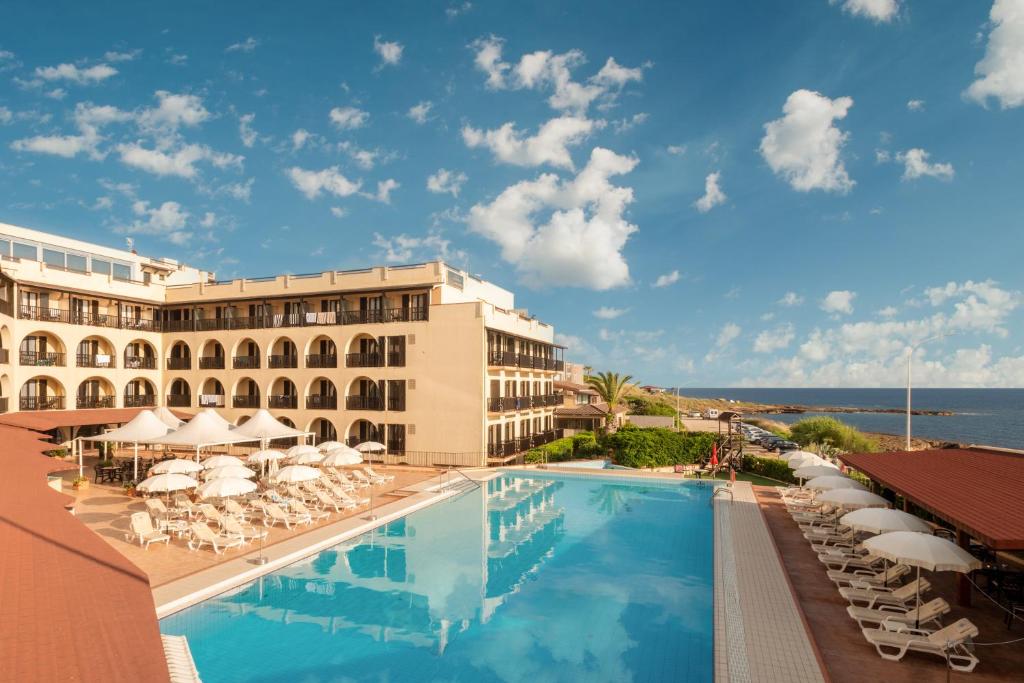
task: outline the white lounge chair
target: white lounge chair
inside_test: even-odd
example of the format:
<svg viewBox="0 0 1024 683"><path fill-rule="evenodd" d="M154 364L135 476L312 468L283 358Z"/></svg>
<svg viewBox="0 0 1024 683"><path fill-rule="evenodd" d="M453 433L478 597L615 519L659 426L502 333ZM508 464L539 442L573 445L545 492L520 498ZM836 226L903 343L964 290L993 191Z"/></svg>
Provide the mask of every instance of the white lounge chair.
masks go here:
<svg viewBox="0 0 1024 683"><path fill-rule="evenodd" d="M818 555L818 560L831 569L837 569L844 572L852 569L873 570L882 563L885 559L877 555L871 554L863 556L858 556L838 555L830 553L822 553Z"/></svg>
<svg viewBox="0 0 1024 683"><path fill-rule="evenodd" d="M374 469L370 466L366 466L362 469L372 481L385 484L395 481L395 475L385 474L380 474L374 471Z"/></svg>
<svg viewBox="0 0 1024 683"><path fill-rule="evenodd" d="M360 497L358 493L348 494L344 492L340 492L340 495L336 498L346 504L350 504L356 507L364 506L369 504L369 498L365 497Z"/></svg>
<svg viewBox="0 0 1024 683"><path fill-rule="evenodd" d="M847 607L848 614L856 621L861 628L865 628L869 624L880 624L884 621L889 621L907 624L932 625L936 627L941 627L941 618L951 610L949 603L941 597L937 597L921 605L920 612L917 608L909 609L903 608L892 605L882 605L874 609L852 605Z"/></svg>
<svg viewBox="0 0 1024 683"><path fill-rule="evenodd" d="M130 536L134 537L138 541L140 546L145 546L146 550L152 542L160 542L169 543L170 539L169 535L156 530L153 526L152 520L148 512L136 512L131 515L130 522Z"/></svg>
<svg viewBox="0 0 1024 683"><path fill-rule="evenodd" d="M192 532L192 538L188 541L189 550L195 550L200 549L204 545L210 545L216 554L222 554L224 550L242 545L242 540L222 533L215 533L206 523L200 522L194 522L189 525Z"/></svg>
<svg viewBox="0 0 1024 683"><path fill-rule="evenodd" d="M864 636L876 649L881 657L888 660L899 661L910 651L936 655L945 658L950 669L963 672L972 672L980 660L970 651L971 639L979 634L978 628L967 619L963 618L941 629L934 631L910 627L904 624L885 621L880 629L862 629Z"/></svg>
<svg viewBox="0 0 1024 683"><path fill-rule="evenodd" d="M259 528L249 524L244 524L233 516L228 515L224 517L224 523L223 530L226 535L232 537L240 538L244 544L259 539L266 539L269 533L265 528Z"/></svg>
<svg viewBox="0 0 1024 683"><path fill-rule="evenodd" d="M198 505L197 515L202 521L215 522L219 528L223 529L224 525L224 520L226 516L209 503L203 503Z"/></svg>
<svg viewBox="0 0 1024 683"><path fill-rule="evenodd" d="M901 578L910 572L910 568L902 564L895 564L882 571L857 570L853 572L847 572L831 569L827 571L828 578L839 586L852 585L859 582L863 582L875 586L885 586L896 587L899 583Z"/></svg>
<svg viewBox="0 0 1024 683"><path fill-rule="evenodd" d="M251 511L237 501L232 499L228 499L224 502L225 510L229 515L233 516L242 522L247 522L251 516Z"/></svg>
<svg viewBox="0 0 1024 683"><path fill-rule="evenodd" d="M323 471L328 475L328 479L333 481L336 485L345 490L354 490L355 486L345 473L333 467L323 467Z"/></svg>
<svg viewBox="0 0 1024 683"><path fill-rule="evenodd" d="M303 502L299 500L293 500L291 503L291 509L293 509L296 514L303 515L307 515L312 520L322 520L330 517L330 513L324 510L312 509L307 508Z"/></svg>
<svg viewBox="0 0 1024 683"><path fill-rule="evenodd" d="M896 588L880 587L873 587L866 584L861 584L839 589L839 594L853 605L863 603L865 607L873 608L877 605L894 605L909 608L916 601L919 585L921 594L928 592L931 586L927 579L922 578Z"/></svg>
<svg viewBox="0 0 1024 683"><path fill-rule="evenodd" d="M324 509L332 509L336 512L342 512L343 510L355 508L357 506L353 503L347 504L336 499L321 490L316 493L320 506Z"/></svg>
<svg viewBox="0 0 1024 683"><path fill-rule="evenodd" d="M178 493L174 495L173 499L175 510L178 514L184 515L191 519L197 514L198 508L186 495Z"/></svg>
<svg viewBox="0 0 1024 683"><path fill-rule="evenodd" d="M375 482L370 479L366 474L358 470L352 470L350 474L354 482L362 487L372 486Z"/></svg>
<svg viewBox="0 0 1024 683"><path fill-rule="evenodd" d="M280 506L275 503L266 503L264 506L265 515L264 520L265 525L281 523L290 531L293 525L302 524L310 524L312 520L310 515L285 512Z"/></svg>

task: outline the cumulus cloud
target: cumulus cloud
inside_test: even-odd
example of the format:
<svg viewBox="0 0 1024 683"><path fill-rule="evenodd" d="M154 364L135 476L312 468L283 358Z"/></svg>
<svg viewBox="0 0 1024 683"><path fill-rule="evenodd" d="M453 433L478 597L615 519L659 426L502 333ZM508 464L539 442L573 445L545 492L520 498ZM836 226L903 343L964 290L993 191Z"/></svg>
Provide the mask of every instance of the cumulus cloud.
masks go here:
<svg viewBox="0 0 1024 683"><path fill-rule="evenodd" d="M255 118L254 112L240 116L239 121L239 132L241 140L244 146L249 148L253 147L257 138L257 132L253 129L252 124Z"/></svg>
<svg viewBox="0 0 1024 683"><path fill-rule="evenodd" d="M137 116L138 123L141 128L152 133L173 132L182 127L195 127L210 118L210 113L205 107L200 97L192 94L182 93L174 93L161 90L156 92L157 106L144 109Z"/></svg>
<svg viewBox="0 0 1024 683"><path fill-rule="evenodd" d="M89 85L98 83L114 76L119 72L115 68L103 63L83 68L68 63L64 63L56 66L40 67L35 68L35 76L44 81L68 81L80 85Z"/></svg>
<svg viewBox="0 0 1024 683"><path fill-rule="evenodd" d="M12 141L11 148L16 151L37 153L72 158L83 152L95 160L103 160L107 154L99 147L104 138L101 131L106 125L128 121L132 118L131 114L109 105L96 106L90 103L78 103L72 117L78 132L74 135L41 135Z"/></svg>
<svg viewBox="0 0 1024 683"><path fill-rule="evenodd" d="M838 315L849 315L853 313L853 301L856 297L856 293L848 290L835 290L828 293L821 303L820 308L825 312Z"/></svg>
<svg viewBox="0 0 1024 683"><path fill-rule="evenodd" d="M253 37L249 36L245 40L234 43L225 48L225 52L238 52L249 53L254 51L259 46L259 41Z"/></svg>
<svg viewBox="0 0 1024 683"><path fill-rule="evenodd" d="M990 98L995 98L1003 109L1018 107L1024 105L1024 11L1020 0L994 0L990 14L991 29L984 58L975 65L975 73L977 78L964 93L966 97L986 107Z"/></svg>
<svg viewBox="0 0 1024 683"><path fill-rule="evenodd" d="M593 311L593 315L599 319L610 320L618 318L628 312L629 308L618 308L606 306L603 306Z"/></svg>
<svg viewBox="0 0 1024 683"><path fill-rule="evenodd" d="M897 154L894 159L904 164L903 180L912 180L927 176L937 178L941 180L951 180L954 175L954 170L952 165L948 163L932 163L928 161L930 154L924 150L917 147Z"/></svg>
<svg viewBox="0 0 1024 683"><path fill-rule="evenodd" d="M852 98L842 97L831 99L817 92L802 89L794 92L788 97L783 107L783 117L765 124L765 134L760 144L760 152L774 173L785 180L796 190L805 192L817 189L833 192L847 193L856 184L849 177L841 157L841 150L849 135L835 126L835 121L845 118L853 102Z"/></svg>
<svg viewBox="0 0 1024 683"><path fill-rule="evenodd" d="M134 49L127 51L107 51L104 56L105 61L110 62L123 62L132 61L142 54L142 49Z"/></svg>
<svg viewBox="0 0 1024 683"><path fill-rule="evenodd" d="M336 107L332 109L329 114L330 121L341 130L348 130L357 129L365 126L369 119L369 113L356 107L347 106L349 107Z"/></svg>
<svg viewBox="0 0 1024 683"><path fill-rule="evenodd" d="M920 99L912 99L907 102L906 106L909 111L923 111L925 108L925 101Z"/></svg>
<svg viewBox="0 0 1024 683"><path fill-rule="evenodd" d="M573 178L562 180L555 174L542 174L534 180L524 180L508 187L491 202L472 206L467 221L471 230L497 243L504 261L514 264L526 282L542 286L566 285L604 290L629 283L629 269L622 251L628 238L637 228L625 219L624 213L633 200L633 189L612 185L611 178L631 172L638 162L636 158L623 156L602 148L595 148L586 166Z"/></svg>
<svg viewBox="0 0 1024 683"><path fill-rule="evenodd" d="M716 206L723 204L727 200L727 196L719 186L720 172L716 171L707 175L705 182L705 190L704 195L697 199L694 203L694 205L700 213L706 213Z"/></svg>
<svg viewBox="0 0 1024 683"><path fill-rule="evenodd" d="M687 145L667 145L666 150L670 155L677 156L681 156L685 154L687 150Z"/></svg>
<svg viewBox="0 0 1024 683"><path fill-rule="evenodd" d="M432 101L421 101L409 109L406 116L418 124L422 124L426 123L433 106Z"/></svg>
<svg viewBox="0 0 1024 683"><path fill-rule="evenodd" d="M759 353L772 353L788 347L795 337L795 332L794 327L790 324L784 324L770 330L765 330L759 333L755 339L753 347L754 352Z"/></svg>
<svg viewBox="0 0 1024 683"><path fill-rule="evenodd" d="M678 282L680 278L680 274L678 270L674 270L669 273L660 275L656 279L652 286L656 288L663 288Z"/></svg>
<svg viewBox="0 0 1024 683"><path fill-rule="evenodd" d="M374 37L373 46L375 53L380 57L381 61L380 66L394 66L399 64L401 60L404 48L399 42L390 42L381 40L381 36L378 35Z"/></svg>
<svg viewBox="0 0 1024 683"><path fill-rule="evenodd" d="M785 293L783 297L777 302L780 305L788 307L793 307L802 305L804 301L804 298L795 292L790 291Z"/></svg>
<svg viewBox="0 0 1024 683"><path fill-rule="evenodd" d="M460 172L452 171L442 168L435 173L429 176L427 180L427 188L430 192L440 194L450 194L454 197L458 196L462 186L468 179L467 174Z"/></svg>
<svg viewBox="0 0 1024 683"><path fill-rule="evenodd" d="M359 191L361 187L361 181L352 181L345 177L336 165L319 171L315 171L294 167L288 169L287 174L295 187L309 199L316 199L323 191L338 197L351 196Z"/></svg>
<svg viewBox="0 0 1024 683"><path fill-rule="evenodd" d="M705 362L709 363L713 362L725 352L734 340L738 338L742 330L740 326L732 322L729 322L722 326L714 342L712 347L704 357Z"/></svg>
<svg viewBox="0 0 1024 683"><path fill-rule="evenodd" d="M151 208L148 201L138 200L132 203L132 211L138 218L131 223L120 227L118 231L128 234L142 234L158 236L178 245L186 244L193 234L185 228L190 215L178 202L170 201L163 202L160 206Z"/></svg>
<svg viewBox="0 0 1024 683"><path fill-rule="evenodd" d="M509 122L497 129L484 131L466 125L462 130L462 136L466 145L471 148L483 147L489 149L497 160L514 165L530 167L546 164L565 169L574 169L574 164L568 148L582 142L598 124L591 120L572 116L563 116L547 121L532 137L516 129L514 123Z"/></svg>
<svg viewBox="0 0 1024 683"><path fill-rule="evenodd" d="M422 236L414 236L403 234L391 237L385 237L378 233L374 233L372 244L380 250L380 257L390 263L405 263L435 259L440 259L449 262L465 262L466 253L460 250L452 249L450 240L446 239L438 232L431 232Z"/></svg>
<svg viewBox="0 0 1024 683"><path fill-rule="evenodd" d="M218 152L204 145L194 144L187 144L173 150L151 149L136 143L121 144L116 147L122 163L159 176L176 176L192 180L198 176L197 162L205 161L220 169L231 167L240 168L245 157L228 153Z"/></svg>
<svg viewBox="0 0 1024 683"><path fill-rule="evenodd" d="M386 179L377 183L377 189L376 193L372 195L368 195L369 197L385 204L389 204L391 199L391 192L399 188L400 186L399 182L393 179Z"/></svg>
<svg viewBox="0 0 1024 683"><path fill-rule="evenodd" d="M843 10L851 15L867 18L879 23L890 22L897 16L901 0L829 0L830 4L841 4Z"/></svg>
<svg viewBox="0 0 1024 683"><path fill-rule="evenodd" d="M311 136L310 132L301 128L293 132L291 139L292 141L292 147L293 151L297 151L303 148Z"/></svg>

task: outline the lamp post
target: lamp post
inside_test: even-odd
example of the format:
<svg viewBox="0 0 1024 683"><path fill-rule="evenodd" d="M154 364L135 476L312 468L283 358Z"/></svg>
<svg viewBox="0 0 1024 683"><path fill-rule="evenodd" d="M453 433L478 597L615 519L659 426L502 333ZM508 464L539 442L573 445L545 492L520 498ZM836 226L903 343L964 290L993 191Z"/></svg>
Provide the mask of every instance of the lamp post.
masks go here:
<svg viewBox="0 0 1024 683"><path fill-rule="evenodd" d="M911 450L911 415L912 373L912 361L914 352L924 344L949 336L952 333L943 333L927 338L912 345L908 348L907 363L906 411L906 425L905 432L906 436L905 447L907 451Z"/></svg>

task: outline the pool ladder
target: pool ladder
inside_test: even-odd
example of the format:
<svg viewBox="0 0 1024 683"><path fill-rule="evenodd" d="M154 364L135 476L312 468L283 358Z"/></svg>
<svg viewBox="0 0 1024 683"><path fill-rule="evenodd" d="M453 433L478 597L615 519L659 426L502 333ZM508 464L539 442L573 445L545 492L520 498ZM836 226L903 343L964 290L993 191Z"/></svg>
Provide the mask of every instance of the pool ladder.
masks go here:
<svg viewBox="0 0 1024 683"><path fill-rule="evenodd" d="M714 500L717 498L720 493L727 493L730 499L730 503L732 503L734 499L732 488L728 486L722 486L715 489L712 496L709 500L709 506L713 507Z"/></svg>
<svg viewBox="0 0 1024 683"><path fill-rule="evenodd" d="M480 483L469 477L459 469L450 467L442 473L440 489L442 491L454 492L460 494L480 487ZM454 472L459 477L452 477Z"/></svg>

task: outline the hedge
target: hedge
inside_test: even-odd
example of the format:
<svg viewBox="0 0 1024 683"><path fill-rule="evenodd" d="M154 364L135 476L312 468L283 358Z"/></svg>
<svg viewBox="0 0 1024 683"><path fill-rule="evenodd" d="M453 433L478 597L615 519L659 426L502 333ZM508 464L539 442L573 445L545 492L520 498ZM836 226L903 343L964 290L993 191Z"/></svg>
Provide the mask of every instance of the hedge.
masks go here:
<svg viewBox="0 0 1024 683"><path fill-rule="evenodd" d="M605 435L602 440L602 445L612 451L614 462L624 466L638 468L661 467L679 464L689 464L709 458L716 437L710 433L682 433L662 428L638 428L630 425L626 425L614 433Z"/></svg>
<svg viewBox="0 0 1024 683"><path fill-rule="evenodd" d="M744 455L742 462L742 468L744 472L761 476L768 478L791 483L795 483L793 472L788 466L786 461L778 458L764 458L748 455Z"/></svg>
<svg viewBox="0 0 1024 683"><path fill-rule="evenodd" d="M832 417L824 416L806 418L792 425L790 429L792 439L803 447L813 444L825 444L849 452L868 452L877 450L877 443L856 429Z"/></svg>
<svg viewBox="0 0 1024 683"><path fill-rule="evenodd" d="M579 458L590 458L602 454L602 449L593 432L581 432L571 437L565 437L532 449L528 451L525 457L526 462L532 464L544 462L559 462Z"/></svg>

